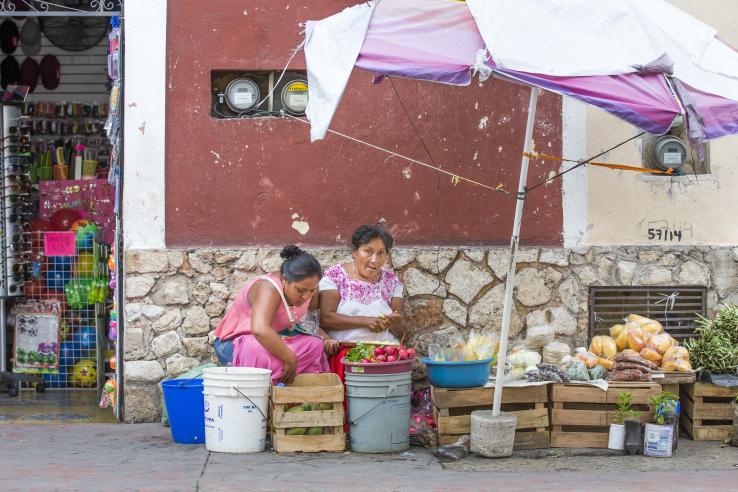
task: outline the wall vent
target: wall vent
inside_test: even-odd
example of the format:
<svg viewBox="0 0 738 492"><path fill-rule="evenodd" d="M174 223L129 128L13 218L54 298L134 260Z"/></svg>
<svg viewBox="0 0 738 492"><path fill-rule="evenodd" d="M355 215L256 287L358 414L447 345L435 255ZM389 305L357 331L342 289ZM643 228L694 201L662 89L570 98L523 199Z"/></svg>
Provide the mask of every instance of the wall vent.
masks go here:
<svg viewBox="0 0 738 492"><path fill-rule="evenodd" d="M589 287L589 331L590 337L597 335L608 335L611 326L623 322L623 318L629 314L638 314L661 322L669 334L680 341L694 336L698 315L706 316L707 302L707 288L699 286L661 286L657 287ZM670 295L673 299L673 303L668 299Z"/></svg>

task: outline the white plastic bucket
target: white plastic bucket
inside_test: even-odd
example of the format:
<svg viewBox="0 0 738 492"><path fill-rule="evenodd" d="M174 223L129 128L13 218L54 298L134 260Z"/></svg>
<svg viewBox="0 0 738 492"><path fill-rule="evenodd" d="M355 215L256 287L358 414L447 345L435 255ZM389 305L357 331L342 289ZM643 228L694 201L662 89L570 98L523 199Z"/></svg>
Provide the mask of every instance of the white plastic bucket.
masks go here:
<svg viewBox="0 0 738 492"><path fill-rule="evenodd" d="M206 447L209 451L227 453L252 453L264 451L266 438L268 405L271 383L271 371L266 369L235 367L206 368L203 372L203 385Z"/></svg>
<svg viewBox="0 0 738 492"><path fill-rule="evenodd" d="M608 449L617 450L624 450L625 429L625 425L621 424L611 424L609 430Z"/></svg>
<svg viewBox="0 0 738 492"><path fill-rule="evenodd" d="M673 440L673 425L659 425L650 423L645 425L644 440L644 455L654 457L671 457L673 452L672 448Z"/></svg>

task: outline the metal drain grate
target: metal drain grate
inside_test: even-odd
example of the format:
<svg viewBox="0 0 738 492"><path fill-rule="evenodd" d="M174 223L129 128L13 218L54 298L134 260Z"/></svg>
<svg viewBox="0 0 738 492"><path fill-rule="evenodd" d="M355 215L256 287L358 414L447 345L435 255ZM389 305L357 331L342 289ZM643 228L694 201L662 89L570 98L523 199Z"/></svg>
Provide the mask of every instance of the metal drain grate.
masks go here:
<svg viewBox="0 0 738 492"><path fill-rule="evenodd" d="M659 287L589 287L589 331L590 337L597 335L607 335L611 326L622 322L629 313L638 314L661 322L669 334L680 340L693 337L698 315L706 316L706 300L707 288L698 286L661 286Z"/></svg>

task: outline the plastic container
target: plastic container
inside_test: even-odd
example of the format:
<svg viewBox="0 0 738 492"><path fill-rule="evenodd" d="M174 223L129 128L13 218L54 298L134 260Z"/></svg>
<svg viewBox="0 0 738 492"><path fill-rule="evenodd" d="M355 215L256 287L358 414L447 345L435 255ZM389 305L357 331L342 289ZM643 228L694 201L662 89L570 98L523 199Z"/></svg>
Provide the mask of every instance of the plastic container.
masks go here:
<svg viewBox="0 0 738 492"><path fill-rule="evenodd" d="M203 379L179 380L168 380L161 383L167 413L169 417L171 434L174 442L182 444L202 444L205 440L203 385Z"/></svg>
<svg viewBox="0 0 738 492"><path fill-rule="evenodd" d="M204 416L206 448L210 451L228 453L251 453L260 452L265 449L268 407L271 384L271 371L266 369L235 367L216 367L203 369Z"/></svg>
<svg viewBox="0 0 738 492"><path fill-rule="evenodd" d="M673 453L672 445L673 433L673 425L659 425L649 423L645 425L643 453L645 456L656 457L671 457Z"/></svg>
<svg viewBox="0 0 738 492"><path fill-rule="evenodd" d="M397 366L392 367L390 362L385 364L369 364L388 370L384 373L351 372L351 367L346 367L346 391L348 403L348 415L350 446L353 451L361 453L385 453L400 452L408 449L410 442L409 435L410 403L412 386L411 371L393 372ZM409 362L406 367L410 367Z"/></svg>
<svg viewBox="0 0 738 492"><path fill-rule="evenodd" d="M493 359L487 359L471 361L445 362L447 361L434 361L429 358L425 358L421 361L426 365L427 369L428 378L432 386L447 388L467 388L480 387L486 385L489 379L490 367Z"/></svg>
<svg viewBox="0 0 738 492"><path fill-rule="evenodd" d="M346 372L362 374L397 374L411 371L413 359L403 360L394 362L376 363L361 363L349 362L342 358L342 362L346 367Z"/></svg>
<svg viewBox="0 0 738 492"><path fill-rule="evenodd" d="M614 424L610 424L608 440L608 449L617 450L624 450L625 432L625 424L616 424L612 423Z"/></svg>

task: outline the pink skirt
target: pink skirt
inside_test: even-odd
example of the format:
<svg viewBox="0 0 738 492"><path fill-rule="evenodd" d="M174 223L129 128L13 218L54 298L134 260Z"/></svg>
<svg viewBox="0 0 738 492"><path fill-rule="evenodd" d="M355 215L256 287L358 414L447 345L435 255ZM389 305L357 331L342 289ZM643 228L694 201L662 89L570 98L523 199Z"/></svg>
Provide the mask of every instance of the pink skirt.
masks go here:
<svg viewBox="0 0 738 492"><path fill-rule="evenodd" d="M283 370L283 362L273 355L257 341L253 335L242 335L235 339L232 365L236 367L250 367L268 369L272 371L272 381L276 383L281 378ZM323 342L320 337L305 335L297 335L283 338L284 343L297 355L297 367L296 374L309 373L326 373L331 371L324 351Z"/></svg>

